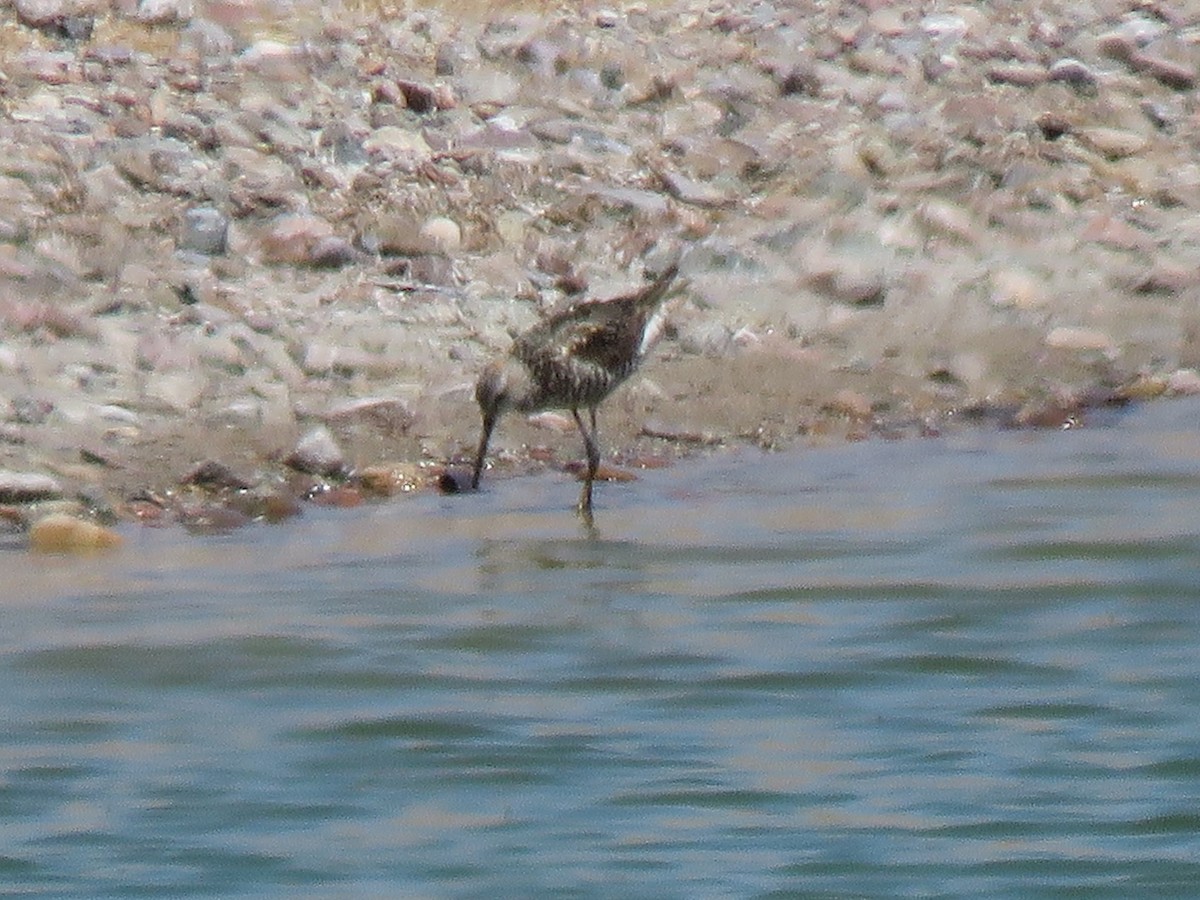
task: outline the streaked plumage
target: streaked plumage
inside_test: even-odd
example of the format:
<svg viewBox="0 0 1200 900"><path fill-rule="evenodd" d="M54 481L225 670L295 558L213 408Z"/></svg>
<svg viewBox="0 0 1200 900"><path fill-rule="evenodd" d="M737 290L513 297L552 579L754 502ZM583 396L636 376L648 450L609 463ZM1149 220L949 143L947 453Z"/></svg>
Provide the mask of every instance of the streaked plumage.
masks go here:
<svg viewBox="0 0 1200 900"><path fill-rule="evenodd" d="M476 395L483 418L483 428L474 465L472 487L478 486L491 433L501 415L509 410L527 413L550 408L570 408L580 431L589 463L579 503L580 512L590 517L592 504L592 485L600 461L596 433L596 408L639 364L661 333L667 315L663 302L678 271L675 264L639 293L607 300L580 303L550 317L516 338L508 354L488 365L477 382ZM589 409L590 430L584 426L579 410Z"/></svg>

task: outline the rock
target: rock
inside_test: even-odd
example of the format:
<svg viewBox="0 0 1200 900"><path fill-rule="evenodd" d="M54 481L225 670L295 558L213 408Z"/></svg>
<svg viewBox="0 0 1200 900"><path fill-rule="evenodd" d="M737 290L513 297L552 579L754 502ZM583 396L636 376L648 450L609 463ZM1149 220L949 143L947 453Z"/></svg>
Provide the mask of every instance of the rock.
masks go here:
<svg viewBox="0 0 1200 900"><path fill-rule="evenodd" d="M178 413L183 413L196 407L209 384L209 374L201 369L196 371L170 372L153 373L147 378L144 390L145 395Z"/></svg>
<svg viewBox="0 0 1200 900"><path fill-rule="evenodd" d="M666 190L674 197L682 202L702 207L716 208L726 206L732 202L731 198L721 191L708 184L696 181L679 173L668 171L661 171L659 176Z"/></svg>
<svg viewBox="0 0 1200 900"><path fill-rule="evenodd" d="M1077 128L1074 133L1085 145L1110 159L1119 159L1137 154L1144 150L1148 144L1148 140L1137 133L1122 129L1102 127Z"/></svg>
<svg viewBox="0 0 1200 900"><path fill-rule="evenodd" d="M1059 326L1051 330L1045 337L1045 344L1050 348L1082 352L1093 351L1108 353L1114 349L1114 343L1109 335L1099 330L1080 327Z"/></svg>
<svg viewBox="0 0 1200 900"><path fill-rule="evenodd" d="M1018 63L999 63L988 67L987 76L990 81L999 84L1007 84L1025 87L1030 87L1041 83L1047 80L1048 73L1045 67L1036 64Z"/></svg>
<svg viewBox="0 0 1200 900"><path fill-rule="evenodd" d="M471 489L471 472L454 469L448 469L438 476L436 483L439 491L444 494L456 494L463 493Z"/></svg>
<svg viewBox="0 0 1200 900"><path fill-rule="evenodd" d="M419 237L426 242L434 251L449 255L455 254L460 249L462 237L460 227L450 218L443 216L436 216L426 220L419 232Z"/></svg>
<svg viewBox="0 0 1200 900"><path fill-rule="evenodd" d="M361 143L362 152L371 158L398 160L424 161L432 157L432 150L420 132L392 125L386 125L371 132Z"/></svg>
<svg viewBox="0 0 1200 900"><path fill-rule="evenodd" d="M966 244L973 244L979 242L980 228L972 213L960 205L947 201L936 199L926 201L919 206L916 213L917 221L931 234L950 238Z"/></svg>
<svg viewBox="0 0 1200 900"><path fill-rule="evenodd" d="M179 242L179 249L207 255L220 255L226 251L229 221L218 209L209 206L189 208L184 215L183 227Z"/></svg>
<svg viewBox="0 0 1200 900"><path fill-rule="evenodd" d="M344 471L345 461L343 453L332 433L327 426L321 425L311 429L300 438L292 452L285 459L286 464L299 471L320 476L338 476Z"/></svg>
<svg viewBox="0 0 1200 900"><path fill-rule="evenodd" d="M62 489L58 481L52 477L44 474L19 472L8 470L0 470L0 503L26 503L61 497Z"/></svg>
<svg viewBox="0 0 1200 900"><path fill-rule="evenodd" d="M137 7L134 17L140 22L153 25L171 24L189 21L194 14L194 6L192 0L138 0Z"/></svg>
<svg viewBox="0 0 1200 900"><path fill-rule="evenodd" d="M1166 389L1168 393L1175 395L1195 395L1200 394L1200 372L1194 369L1187 368L1176 370L1167 377Z"/></svg>
<svg viewBox="0 0 1200 900"><path fill-rule="evenodd" d="M12 398L10 402L11 410L11 420L18 423L32 425L39 425L45 422L54 410L54 403L48 400L27 395L20 395Z"/></svg>
<svg viewBox="0 0 1200 900"><path fill-rule="evenodd" d="M123 542L120 535L114 531L94 523L63 513L56 513L44 517L35 522L29 531L30 546L34 551L52 553L84 553L119 548Z"/></svg>
<svg viewBox="0 0 1200 900"><path fill-rule="evenodd" d="M181 484L199 486L217 489L228 489L242 491L247 490L253 487L253 483L236 474L227 464L214 460L204 460L187 472L180 481Z"/></svg>
<svg viewBox="0 0 1200 900"><path fill-rule="evenodd" d="M365 424L385 435L399 435L405 433L413 424L414 416L409 406L399 399L371 397L347 401L330 408L323 418L331 424L345 424L358 423Z"/></svg>
<svg viewBox="0 0 1200 900"><path fill-rule="evenodd" d="M856 390L845 388L838 391L834 396L824 407L827 411L854 419L868 419L872 416L873 410L872 404L866 396Z"/></svg>
<svg viewBox="0 0 1200 900"><path fill-rule="evenodd" d="M69 34L66 29L69 23L91 22L106 4L98 0L13 0L12 5L20 22L27 26L41 29L62 28L62 36L77 40L88 35Z"/></svg>
<svg viewBox="0 0 1200 900"><path fill-rule="evenodd" d="M647 421L642 425L641 432L645 436L673 443L690 444L705 446L716 446L724 443L724 438L715 432L678 427L654 421Z"/></svg>
<svg viewBox="0 0 1200 900"><path fill-rule="evenodd" d="M314 254L325 246L324 242L334 238L333 226L323 219L310 214L284 214L275 220L262 237L260 243L264 260L271 263L288 263L298 265L316 265L319 257Z"/></svg>
<svg viewBox="0 0 1200 900"><path fill-rule="evenodd" d="M883 304L886 298L887 289L886 276L882 270L855 260L851 257L830 256L823 257L824 265L809 268L807 282L815 289L836 301L854 306L871 306Z"/></svg>
<svg viewBox="0 0 1200 900"><path fill-rule="evenodd" d="M402 93L408 108L414 112L422 114L440 110L452 109L457 105L457 101L452 90L444 85L426 85L418 82L401 79L397 81L396 85Z"/></svg>
<svg viewBox="0 0 1200 900"><path fill-rule="evenodd" d="M1119 219L1106 214L1099 214L1092 218L1080 233L1080 241L1093 242L1127 250L1142 249L1149 250L1154 246L1154 240L1150 235Z"/></svg>
<svg viewBox="0 0 1200 900"><path fill-rule="evenodd" d="M1150 75L1166 86L1181 91L1191 90L1197 84L1197 72L1194 66L1147 53L1133 53L1128 60L1131 67L1140 72Z"/></svg>
<svg viewBox="0 0 1200 900"><path fill-rule="evenodd" d="M1079 60L1072 58L1064 58L1057 61L1050 66L1047 74L1050 81L1064 82L1079 90L1089 90L1095 88L1097 80L1095 73L1091 68Z"/></svg>
<svg viewBox="0 0 1200 900"><path fill-rule="evenodd" d="M992 292L989 298L992 304L1000 308L1011 307L1021 310L1031 310L1045 306L1048 301L1048 297L1043 280L1036 277L1030 272L1012 268L1005 268L992 273Z"/></svg>
<svg viewBox="0 0 1200 900"><path fill-rule="evenodd" d="M408 493L418 489L428 482L428 476L418 463L388 463L368 466L361 469L357 474L357 479L363 490L371 494L388 497L401 493Z"/></svg>
<svg viewBox="0 0 1200 900"><path fill-rule="evenodd" d="M363 493L356 486L348 485L341 485L330 487L326 487L311 494L308 499L319 505L338 508L352 508L362 505L365 500Z"/></svg>
<svg viewBox="0 0 1200 900"><path fill-rule="evenodd" d="M306 263L315 268L333 269L345 266L353 262L357 257L357 253L348 241L336 235L332 235L319 238L312 244L308 251Z"/></svg>
<svg viewBox="0 0 1200 900"><path fill-rule="evenodd" d="M189 532L199 534L222 534L243 527L252 521L251 516L237 508L220 503L203 502L183 505L176 510L177 521Z"/></svg>

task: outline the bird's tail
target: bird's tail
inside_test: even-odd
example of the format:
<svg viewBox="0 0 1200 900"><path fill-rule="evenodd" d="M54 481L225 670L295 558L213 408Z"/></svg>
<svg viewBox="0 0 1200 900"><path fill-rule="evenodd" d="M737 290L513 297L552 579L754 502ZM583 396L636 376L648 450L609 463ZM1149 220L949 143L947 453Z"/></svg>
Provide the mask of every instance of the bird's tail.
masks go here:
<svg viewBox="0 0 1200 900"><path fill-rule="evenodd" d="M672 264L651 284L646 287L636 298L636 305L640 315L645 317L645 324L642 329L642 338L638 352L639 357L645 355L662 335L670 309L664 302L669 293L678 271L678 261Z"/></svg>

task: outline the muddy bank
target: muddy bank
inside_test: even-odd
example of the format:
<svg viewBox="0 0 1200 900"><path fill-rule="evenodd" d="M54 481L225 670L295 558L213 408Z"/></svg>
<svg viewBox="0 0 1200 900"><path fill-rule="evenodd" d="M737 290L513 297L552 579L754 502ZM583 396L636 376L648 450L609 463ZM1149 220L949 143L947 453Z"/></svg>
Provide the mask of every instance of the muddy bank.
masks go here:
<svg viewBox="0 0 1200 900"><path fill-rule="evenodd" d="M20 524L48 509L203 523L237 496L243 518L289 514L294 497L319 496L337 502L424 486L471 449L479 428L470 388L481 364L545 311L586 296L612 296L635 284L664 243L687 242L687 297L654 359L603 408L601 429L614 461L636 467L722 444L936 433L961 421L1055 427L1084 424L1093 406L1200 390L1200 109L1200 13L1135 2L965 4L933 13L868 2L585 4L566 10L519 2L485 14L470 4L28 1L0 7L0 469L5 517ZM558 417L504 422L494 444L502 472L564 463L578 455L577 438Z"/></svg>

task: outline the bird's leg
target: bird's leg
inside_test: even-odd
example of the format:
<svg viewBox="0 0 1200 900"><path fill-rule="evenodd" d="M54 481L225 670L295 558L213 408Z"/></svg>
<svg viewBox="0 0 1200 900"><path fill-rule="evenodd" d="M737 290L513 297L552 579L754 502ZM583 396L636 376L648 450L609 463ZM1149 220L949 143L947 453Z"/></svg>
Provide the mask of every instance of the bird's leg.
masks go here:
<svg viewBox="0 0 1200 900"><path fill-rule="evenodd" d="M596 438L596 412L595 407L590 407L590 414L591 431L586 428L580 416L577 408L573 408L572 412L584 442L585 451L587 456L587 466L586 475L578 506L579 512L590 520L592 513L592 498L593 484L599 465L599 451Z"/></svg>
<svg viewBox="0 0 1200 900"><path fill-rule="evenodd" d="M490 437L495 424L496 417L484 414L483 426L474 463L471 484L472 491L478 489L481 475L485 462L486 453Z"/></svg>

